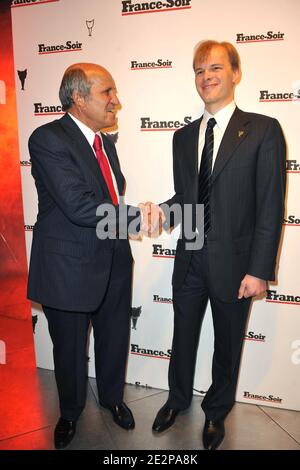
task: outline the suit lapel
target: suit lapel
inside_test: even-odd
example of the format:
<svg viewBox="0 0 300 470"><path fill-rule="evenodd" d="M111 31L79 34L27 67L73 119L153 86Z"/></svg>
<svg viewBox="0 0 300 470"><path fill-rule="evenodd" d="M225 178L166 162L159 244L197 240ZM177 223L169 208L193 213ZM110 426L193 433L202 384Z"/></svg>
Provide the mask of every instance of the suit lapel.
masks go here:
<svg viewBox="0 0 300 470"><path fill-rule="evenodd" d="M80 159L80 163L84 162L84 163L93 179L106 192L108 197L110 197L108 189L104 178L98 164L97 160L91 147L84 135L73 120L67 114L62 117L60 121L62 126L68 134L74 144L74 148L76 152L74 150L74 155ZM112 156L111 158L111 151L107 151L106 138L105 143L105 149L107 154L114 173L115 174L119 192L122 187L121 178L117 176L120 171L115 171L116 165Z"/></svg>
<svg viewBox="0 0 300 470"><path fill-rule="evenodd" d="M211 184L213 184L216 179L230 159L238 147L241 143L246 137L248 133L248 129L247 125L249 120L242 111L236 108L229 122L221 142L216 158L211 178Z"/></svg>
<svg viewBox="0 0 300 470"><path fill-rule="evenodd" d="M124 177L120 170L118 159L114 145L112 144L107 136L103 134L100 135L102 135L105 151L108 157L109 162L117 183L119 195L120 194L121 196L124 190L124 184L125 182Z"/></svg>
<svg viewBox="0 0 300 470"><path fill-rule="evenodd" d="M199 133L200 125L202 120L202 116L201 118L195 121L193 126L191 127L191 131L190 135L186 137L187 148L187 152L186 154L188 159L187 164L185 167L189 174L189 179L192 183L195 200L197 200L198 188L198 161L199 157L198 152L199 137Z"/></svg>

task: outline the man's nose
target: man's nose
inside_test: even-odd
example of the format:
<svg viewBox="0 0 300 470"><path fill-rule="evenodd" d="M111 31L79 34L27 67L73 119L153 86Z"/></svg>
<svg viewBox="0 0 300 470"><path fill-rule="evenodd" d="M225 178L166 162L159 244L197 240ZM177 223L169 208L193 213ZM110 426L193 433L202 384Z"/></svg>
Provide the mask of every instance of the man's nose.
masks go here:
<svg viewBox="0 0 300 470"><path fill-rule="evenodd" d="M117 92L113 92L112 94L111 101L113 104L117 106L120 105L120 102L116 93Z"/></svg>
<svg viewBox="0 0 300 470"><path fill-rule="evenodd" d="M211 71L207 69L208 70L204 70L203 74L203 78L204 80L208 80L212 78L212 73Z"/></svg>

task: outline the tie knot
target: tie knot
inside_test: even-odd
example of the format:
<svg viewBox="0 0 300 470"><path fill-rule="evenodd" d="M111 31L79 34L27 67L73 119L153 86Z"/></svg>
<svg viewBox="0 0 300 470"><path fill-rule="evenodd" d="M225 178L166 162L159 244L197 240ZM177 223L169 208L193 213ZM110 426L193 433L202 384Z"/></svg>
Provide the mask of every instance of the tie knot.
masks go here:
<svg viewBox="0 0 300 470"><path fill-rule="evenodd" d="M101 151L102 149L102 142L100 136L97 134L95 134L94 143L93 142L93 147L96 152L99 150Z"/></svg>
<svg viewBox="0 0 300 470"><path fill-rule="evenodd" d="M210 118L207 123L207 127L212 128L216 125L216 120L214 118Z"/></svg>

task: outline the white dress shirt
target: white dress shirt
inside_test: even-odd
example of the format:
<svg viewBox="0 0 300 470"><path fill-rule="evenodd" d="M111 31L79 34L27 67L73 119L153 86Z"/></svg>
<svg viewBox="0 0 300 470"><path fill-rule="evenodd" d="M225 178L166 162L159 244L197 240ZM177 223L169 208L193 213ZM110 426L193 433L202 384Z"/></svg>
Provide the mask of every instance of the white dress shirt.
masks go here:
<svg viewBox="0 0 300 470"><path fill-rule="evenodd" d="M227 105L219 111L214 115L212 115L206 110L204 111L203 118L200 125L199 137L198 148L198 171L200 170L201 158L205 140L205 134L208 120L213 117L216 121L216 124L213 129L214 135L214 141L213 156L212 169L224 134L226 130L228 124L236 107L235 101L233 101Z"/></svg>
<svg viewBox="0 0 300 470"><path fill-rule="evenodd" d="M94 139L95 139L95 135L94 131L84 124L70 113L67 114L73 119L74 123L75 122L86 138L92 149L94 153L96 159L97 159L95 151L93 147ZM114 172L113 172L103 144L102 137L100 132L95 133L100 137L102 144L102 149L107 159L111 172L114 188L118 199L119 201L119 194L117 184L115 177Z"/></svg>

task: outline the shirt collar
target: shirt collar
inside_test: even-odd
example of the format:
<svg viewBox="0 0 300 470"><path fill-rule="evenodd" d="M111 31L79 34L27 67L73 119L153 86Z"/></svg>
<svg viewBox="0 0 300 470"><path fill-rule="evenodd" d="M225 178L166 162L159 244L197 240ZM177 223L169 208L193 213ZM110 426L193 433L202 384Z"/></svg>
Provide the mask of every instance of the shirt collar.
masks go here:
<svg viewBox="0 0 300 470"><path fill-rule="evenodd" d="M225 130L234 111L236 107L235 101L234 100L220 110L214 115L212 115L205 109L203 116L203 120L206 128L207 122L210 118L215 118L217 125L221 130L225 131Z"/></svg>
<svg viewBox="0 0 300 470"><path fill-rule="evenodd" d="M102 137L100 132L98 132L95 134L94 131L83 123L73 115L70 113L67 114L70 116L80 129L88 141L92 148L93 146L95 136L97 133L101 139L102 142Z"/></svg>

